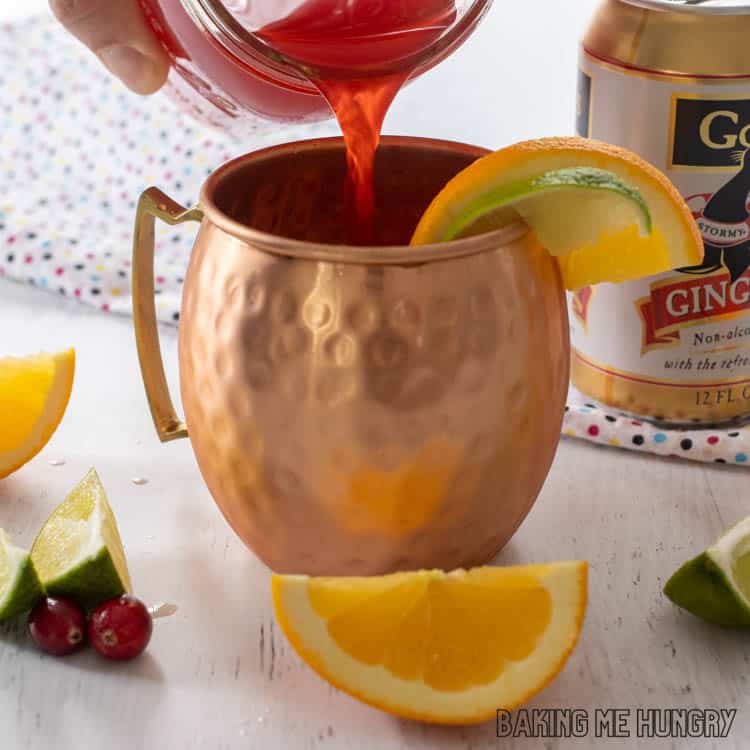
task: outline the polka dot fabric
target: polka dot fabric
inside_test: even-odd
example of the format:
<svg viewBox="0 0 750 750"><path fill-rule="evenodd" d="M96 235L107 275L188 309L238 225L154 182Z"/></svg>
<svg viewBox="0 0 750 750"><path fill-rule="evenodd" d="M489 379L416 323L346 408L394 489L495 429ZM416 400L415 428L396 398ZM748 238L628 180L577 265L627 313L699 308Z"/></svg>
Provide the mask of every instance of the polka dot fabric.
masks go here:
<svg viewBox="0 0 750 750"><path fill-rule="evenodd" d="M157 185L186 207L195 203L204 178L222 163L239 154L276 143L336 133L334 124L281 127L273 122L262 126L246 141L232 141L218 131L206 129L178 110L165 95L139 98L106 73L92 54L63 31L51 17L43 16L0 28L0 276L73 298L108 312L131 314L130 256L136 200L145 187ZM181 286L196 229L188 228L159 229L155 269L158 316L165 323L178 322Z"/></svg>
<svg viewBox="0 0 750 750"><path fill-rule="evenodd" d="M587 401L583 395L571 388L566 409L563 430L563 435L587 440L599 444L704 462L750 467L750 427L715 430L665 430L614 412L609 412Z"/></svg>

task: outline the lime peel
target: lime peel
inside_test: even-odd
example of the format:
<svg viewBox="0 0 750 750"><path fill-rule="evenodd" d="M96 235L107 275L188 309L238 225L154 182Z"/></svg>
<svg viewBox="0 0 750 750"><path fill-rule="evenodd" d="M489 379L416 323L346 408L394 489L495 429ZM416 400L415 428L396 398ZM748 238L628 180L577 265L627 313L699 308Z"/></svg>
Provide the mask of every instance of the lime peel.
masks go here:
<svg viewBox="0 0 750 750"><path fill-rule="evenodd" d="M30 610L45 593L28 552L12 545L4 531L0 528L0 621L12 618Z"/></svg>
<svg viewBox="0 0 750 750"><path fill-rule="evenodd" d="M667 582L664 592L671 601L707 622L730 627L750 627L750 566L745 571L746 560L750 560L750 516L730 529L713 545L700 555L683 565Z"/></svg>
<svg viewBox="0 0 750 750"><path fill-rule="evenodd" d="M604 191L621 197L633 203L637 209L640 230L642 235L651 234L653 224L648 206L639 190L629 185L614 173L600 168L580 166L552 170L531 178L519 180L487 191L481 194L457 217L446 228L442 241L449 241L455 239L465 230L485 215L506 207L514 207L523 216L523 202L529 198L552 192L577 190L596 191Z"/></svg>

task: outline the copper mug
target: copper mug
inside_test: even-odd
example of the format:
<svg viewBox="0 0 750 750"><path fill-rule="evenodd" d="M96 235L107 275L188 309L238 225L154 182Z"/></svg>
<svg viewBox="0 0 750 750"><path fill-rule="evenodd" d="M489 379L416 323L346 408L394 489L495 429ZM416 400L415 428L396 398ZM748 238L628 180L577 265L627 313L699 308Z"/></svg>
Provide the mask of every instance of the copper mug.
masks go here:
<svg viewBox="0 0 750 750"><path fill-rule="evenodd" d="M204 183L198 208L186 210L153 187L141 195L136 223L133 286L137 344L148 400L161 441L190 436L206 484L235 532L275 571L316 575L369 575L418 568L452 569L486 563L505 544L528 513L545 480L558 443L570 369L566 304L557 265L523 224L435 246L408 247L408 240L425 207L450 178L485 152L466 145L415 138L384 138L376 163L377 243L371 247L342 246L342 190L346 163L340 138L284 145L243 156L223 166ZM201 221L185 281L179 335L180 382L186 425L176 415L165 380L156 325L153 266L155 217L171 224Z"/></svg>

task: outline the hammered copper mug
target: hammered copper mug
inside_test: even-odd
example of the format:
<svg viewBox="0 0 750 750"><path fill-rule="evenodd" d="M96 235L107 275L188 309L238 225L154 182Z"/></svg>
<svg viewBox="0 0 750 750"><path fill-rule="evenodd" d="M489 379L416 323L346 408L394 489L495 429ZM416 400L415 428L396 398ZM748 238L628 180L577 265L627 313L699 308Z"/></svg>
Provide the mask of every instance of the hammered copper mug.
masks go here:
<svg viewBox="0 0 750 750"><path fill-rule="evenodd" d="M445 244L411 248L408 239L427 204L451 177L485 152L479 148L424 139L384 138L376 164L376 246L343 246L342 189L346 164L340 138L286 145L243 156L218 169L203 186L199 208L185 210L155 188L145 191L138 207L133 268L135 325L142 372L156 428L162 441L190 436L203 477L232 528L275 572L366 576L407 569L468 567L488 561L505 544L528 513L543 484L557 446L567 388L569 354L566 305L557 266L522 224ZM168 393L157 334L153 270L155 216L170 224L201 221L185 281L179 336L180 383L187 426L178 419Z"/></svg>

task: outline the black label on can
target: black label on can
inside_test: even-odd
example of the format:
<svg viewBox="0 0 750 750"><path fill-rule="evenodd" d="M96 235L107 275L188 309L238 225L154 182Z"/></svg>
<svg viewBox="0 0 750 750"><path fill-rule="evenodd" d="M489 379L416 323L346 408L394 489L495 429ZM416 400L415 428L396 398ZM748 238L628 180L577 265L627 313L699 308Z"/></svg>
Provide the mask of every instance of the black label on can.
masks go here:
<svg viewBox="0 0 750 750"><path fill-rule="evenodd" d="M577 135L587 138L591 136L591 105L592 83L591 77L581 70L579 70L577 100L576 125Z"/></svg>
<svg viewBox="0 0 750 750"><path fill-rule="evenodd" d="M706 169L738 169L739 155L750 149L750 99L723 99L683 98L678 95L673 98L672 115L672 167Z"/></svg>

